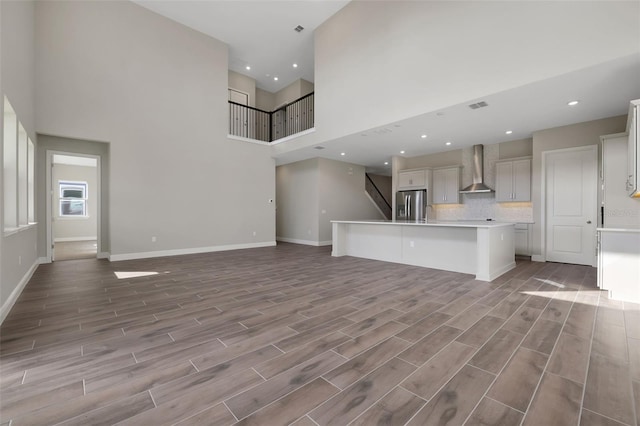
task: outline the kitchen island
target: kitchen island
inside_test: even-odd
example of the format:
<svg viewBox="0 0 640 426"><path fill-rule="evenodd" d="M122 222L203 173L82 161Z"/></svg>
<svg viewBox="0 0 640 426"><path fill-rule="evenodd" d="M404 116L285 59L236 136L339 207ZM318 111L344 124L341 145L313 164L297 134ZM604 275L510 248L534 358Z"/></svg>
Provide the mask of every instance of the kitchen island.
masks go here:
<svg viewBox="0 0 640 426"><path fill-rule="evenodd" d="M515 267L514 223L482 222L418 222L384 221L332 221L333 231L333 241L332 256L351 256L464 273L473 274L477 280L491 281Z"/></svg>

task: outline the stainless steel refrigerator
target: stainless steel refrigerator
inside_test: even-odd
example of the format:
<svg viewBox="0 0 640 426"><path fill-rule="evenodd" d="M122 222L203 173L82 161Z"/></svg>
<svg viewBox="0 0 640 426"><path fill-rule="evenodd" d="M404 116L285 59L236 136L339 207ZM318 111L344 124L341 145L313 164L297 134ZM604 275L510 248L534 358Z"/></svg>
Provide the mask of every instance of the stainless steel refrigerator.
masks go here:
<svg viewBox="0 0 640 426"><path fill-rule="evenodd" d="M427 220L427 197L426 190L412 190L410 191L398 191L396 195L396 220L414 221L418 222Z"/></svg>

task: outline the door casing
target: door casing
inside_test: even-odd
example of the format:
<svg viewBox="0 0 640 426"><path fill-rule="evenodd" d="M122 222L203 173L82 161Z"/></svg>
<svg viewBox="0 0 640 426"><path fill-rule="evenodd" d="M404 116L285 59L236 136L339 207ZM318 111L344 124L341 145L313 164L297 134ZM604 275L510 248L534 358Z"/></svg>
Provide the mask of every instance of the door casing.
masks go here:
<svg viewBox="0 0 640 426"><path fill-rule="evenodd" d="M593 229L593 245L594 249L591 256L591 266L597 267L597 260L595 252L596 242L596 232L598 213L597 215L598 157L598 145L587 145L585 146L546 151L542 151L541 178L541 243L541 247L542 261L547 261L547 248L548 244L547 237L549 222L547 218L547 193L549 190L546 179L549 157L554 154L570 152L580 153L585 152L590 152L593 156L595 160L593 187L587 190L593 191L593 216L591 225Z"/></svg>
<svg viewBox="0 0 640 426"><path fill-rule="evenodd" d="M97 256L100 257L101 249L101 219L101 202L102 194L101 171L101 155L95 155L54 150L46 150L46 187L48 192L46 197L46 225L47 247L45 262L49 263L53 261L53 214L52 216L54 183L52 178L53 156L57 154L70 156L81 157L95 158L97 161L96 171L97 175L97 195L96 199L97 207L96 219L97 223Z"/></svg>

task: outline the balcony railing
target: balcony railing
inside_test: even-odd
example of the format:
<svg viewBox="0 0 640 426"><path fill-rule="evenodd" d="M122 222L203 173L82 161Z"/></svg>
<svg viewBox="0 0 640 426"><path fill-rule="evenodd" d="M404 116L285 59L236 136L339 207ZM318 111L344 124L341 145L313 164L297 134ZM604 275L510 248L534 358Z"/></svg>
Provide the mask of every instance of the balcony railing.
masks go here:
<svg viewBox="0 0 640 426"><path fill-rule="evenodd" d="M295 134L314 127L314 94L313 92L271 112L265 111L252 107L229 101L229 134L236 136L270 142Z"/></svg>

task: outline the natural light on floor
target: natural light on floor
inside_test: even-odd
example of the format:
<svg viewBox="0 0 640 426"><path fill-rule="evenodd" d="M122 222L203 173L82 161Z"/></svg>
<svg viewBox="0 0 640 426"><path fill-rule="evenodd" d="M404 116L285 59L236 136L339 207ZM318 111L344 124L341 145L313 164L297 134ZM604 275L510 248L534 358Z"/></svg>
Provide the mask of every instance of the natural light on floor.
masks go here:
<svg viewBox="0 0 640 426"><path fill-rule="evenodd" d="M565 286L564 285L547 279L535 278L534 279L541 282L551 285L561 288L565 288Z"/></svg>
<svg viewBox="0 0 640 426"><path fill-rule="evenodd" d="M115 271L114 273L118 279L136 278L139 277L150 276L159 274L158 272L154 272L150 271L146 272L142 271L132 271L128 272L120 271Z"/></svg>
<svg viewBox="0 0 640 426"><path fill-rule="evenodd" d="M596 306L598 305L598 297L599 290L593 292L589 291L580 291L577 290L573 291L526 291L520 292L523 294L557 300L564 300L570 302L572 302L589 305ZM589 297L577 297L580 295Z"/></svg>

